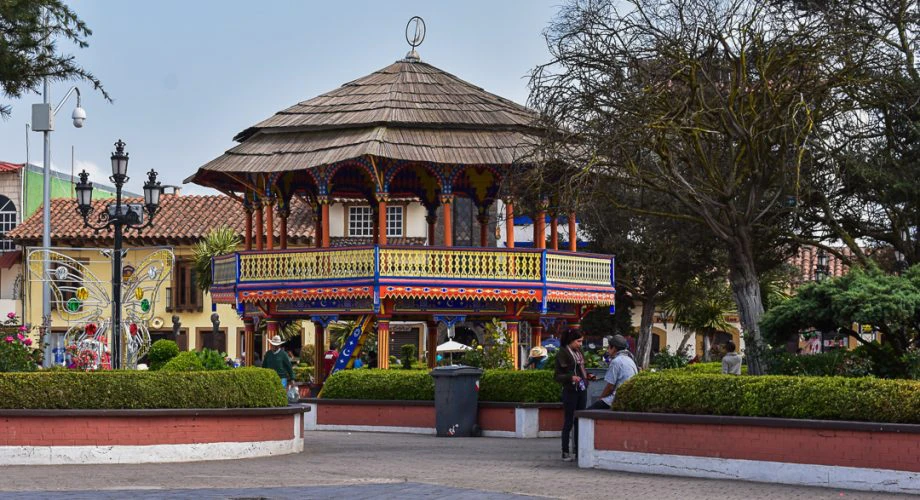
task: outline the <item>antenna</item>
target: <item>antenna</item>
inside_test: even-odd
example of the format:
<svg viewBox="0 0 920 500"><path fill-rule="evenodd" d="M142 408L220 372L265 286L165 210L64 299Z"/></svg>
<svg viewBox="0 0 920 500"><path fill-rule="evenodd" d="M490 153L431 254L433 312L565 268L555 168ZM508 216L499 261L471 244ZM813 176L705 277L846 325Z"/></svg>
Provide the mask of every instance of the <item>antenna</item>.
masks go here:
<svg viewBox="0 0 920 500"><path fill-rule="evenodd" d="M411 47L410 51L405 58L406 61L415 62L420 61L420 57L415 48L421 45L425 38L426 32L426 26L424 20L418 16L413 16L408 22L406 26L405 33L406 40Z"/></svg>

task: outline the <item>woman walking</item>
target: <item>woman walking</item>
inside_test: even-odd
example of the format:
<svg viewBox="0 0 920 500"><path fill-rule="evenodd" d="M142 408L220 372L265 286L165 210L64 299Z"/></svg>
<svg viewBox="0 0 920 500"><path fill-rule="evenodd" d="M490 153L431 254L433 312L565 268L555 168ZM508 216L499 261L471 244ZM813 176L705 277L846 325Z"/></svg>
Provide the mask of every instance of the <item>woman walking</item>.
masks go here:
<svg viewBox="0 0 920 500"><path fill-rule="evenodd" d="M555 380L562 385L562 393L561 398L564 410L564 422L562 432L562 460L568 462L573 461L577 455L578 449L578 424L573 414L578 410L585 409L587 400L587 386L589 377L586 373L584 365L584 359L581 349L583 338L582 334L576 330L568 330L562 335L561 346L555 360ZM574 452L570 452L570 436L574 427Z"/></svg>

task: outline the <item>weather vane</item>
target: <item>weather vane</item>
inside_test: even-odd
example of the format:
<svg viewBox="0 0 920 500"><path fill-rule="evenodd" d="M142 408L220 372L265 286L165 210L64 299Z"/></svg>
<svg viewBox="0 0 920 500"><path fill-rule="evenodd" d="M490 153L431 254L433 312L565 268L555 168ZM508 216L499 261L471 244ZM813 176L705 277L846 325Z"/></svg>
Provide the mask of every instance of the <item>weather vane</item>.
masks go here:
<svg viewBox="0 0 920 500"><path fill-rule="evenodd" d="M426 28L424 20L418 16L413 16L407 23L405 31L406 40L412 48L406 56L406 60L419 61L420 57L415 48L422 44L425 38Z"/></svg>

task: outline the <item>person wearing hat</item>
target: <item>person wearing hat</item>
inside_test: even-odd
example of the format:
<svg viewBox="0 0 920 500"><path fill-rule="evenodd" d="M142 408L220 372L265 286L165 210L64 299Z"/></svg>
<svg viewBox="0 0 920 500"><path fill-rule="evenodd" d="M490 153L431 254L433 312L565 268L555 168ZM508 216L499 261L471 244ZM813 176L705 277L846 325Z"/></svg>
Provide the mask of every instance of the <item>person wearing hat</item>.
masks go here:
<svg viewBox="0 0 920 500"><path fill-rule="evenodd" d="M611 360L604 378L606 384L599 398L589 409L611 409L617 388L638 373L638 368L632 355L628 348L628 342L626 338L618 334L608 338L608 354Z"/></svg>
<svg viewBox="0 0 920 500"><path fill-rule="evenodd" d="M539 346L535 346L530 351L528 360L524 367L525 369L528 368L540 369L544 367L548 359L548 354L546 348Z"/></svg>
<svg viewBox="0 0 920 500"><path fill-rule="evenodd" d="M261 364L262 368L274 369L278 374L284 387L287 388L294 380L294 375L290 359L286 352L281 349L281 345L285 342L277 334L268 340L272 347L270 351L266 353Z"/></svg>

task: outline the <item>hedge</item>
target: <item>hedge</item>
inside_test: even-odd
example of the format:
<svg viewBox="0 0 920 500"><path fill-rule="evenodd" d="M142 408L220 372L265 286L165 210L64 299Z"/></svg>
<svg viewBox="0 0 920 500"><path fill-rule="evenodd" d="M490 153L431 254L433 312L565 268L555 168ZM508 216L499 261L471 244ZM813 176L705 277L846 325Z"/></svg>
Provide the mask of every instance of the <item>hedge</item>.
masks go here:
<svg viewBox="0 0 920 500"><path fill-rule="evenodd" d="M430 375L428 370L396 370L362 369L341 371L337 372L325 382L321 397L327 399L407 400L434 401L434 380ZM479 401L525 402L558 402L560 398L560 385L553 380L553 372L544 370L526 370L522 371L502 370L486 370L480 382Z"/></svg>
<svg viewBox="0 0 920 500"><path fill-rule="evenodd" d="M249 408L287 406L287 398L275 371L258 368L242 368L233 370L204 372L116 371L86 372L66 370L55 370L26 373L0 373L0 409L137 409L178 408Z"/></svg>
<svg viewBox="0 0 920 500"><path fill-rule="evenodd" d="M690 374L675 370L656 373L641 373L619 388L613 410L641 412L748 416L800 419L840 420L898 423L920 423L920 382L869 378L778 376L741 377L728 375Z"/></svg>
<svg viewBox="0 0 920 500"><path fill-rule="evenodd" d="M720 361L715 362L707 362L693 363L677 368L658 369L658 371L672 370L676 372L702 374L722 374L722 365ZM742 374L747 374L747 365L742 365L741 370Z"/></svg>
<svg viewBox="0 0 920 500"><path fill-rule="evenodd" d="M183 351L171 359L162 366L159 370L166 372L188 372L205 371L206 369L196 352L188 351Z"/></svg>

